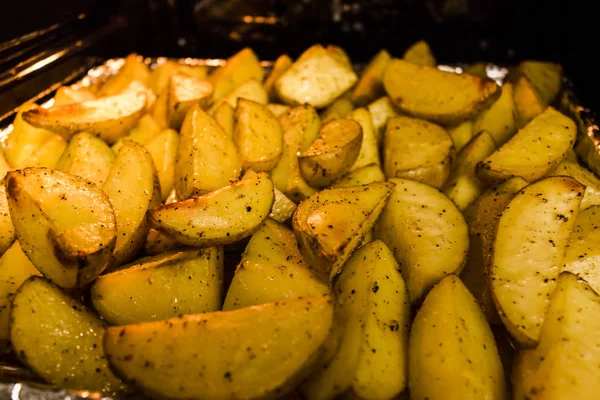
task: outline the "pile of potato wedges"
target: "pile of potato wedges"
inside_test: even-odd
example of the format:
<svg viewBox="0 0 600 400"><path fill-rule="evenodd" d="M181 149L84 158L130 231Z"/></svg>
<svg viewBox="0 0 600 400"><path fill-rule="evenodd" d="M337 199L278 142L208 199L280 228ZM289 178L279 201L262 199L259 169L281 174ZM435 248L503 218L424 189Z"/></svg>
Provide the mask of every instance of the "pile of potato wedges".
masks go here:
<svg viewBox="0 0 600 400"><path fill-rule="evenodd" d="M474 64L454 73L438 68L429 46L421 40L400 57L381 50L358 75L344 49L315 44L295 60L282 54L268 73L252 50L245 48L216 69L167 60L152 68L138 55L129 55L117 73L96 85L59 88L50 106L22 105L0 155L0 346L49 386L119 397L135 393L154 398L216 400L245 399L443 399L596 399L600 389L600 180L580 163L573 149L578 134L575 122L555 108L564 79L559 64L523 60L500 84L486 76L486 64Z"/></svg>

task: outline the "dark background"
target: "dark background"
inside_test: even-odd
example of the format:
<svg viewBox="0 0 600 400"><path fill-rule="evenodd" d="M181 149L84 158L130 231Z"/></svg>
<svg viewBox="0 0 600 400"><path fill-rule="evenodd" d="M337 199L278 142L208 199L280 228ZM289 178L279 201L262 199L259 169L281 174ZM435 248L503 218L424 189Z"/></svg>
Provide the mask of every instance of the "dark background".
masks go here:
<svg viewBox="0 0 600 400"><path fill-rule="evenodd" d="M10 93L20 93L18 101L25 100L33 90L40 90L45 81L35 80L35 72L15 80L13 72L22 69L42 51L49 53L77 44L78 48L48 67L39 70L40 74L51 75L48 68L68 69L80 65L84 56L116 57L135 52L149 56L225 58L245 46L251 46L262 59L273 59L283 52L296 56L304 49L315 42L338 44L344 48L355 62L365 62L381 48L387 48L393 55L400 56L411 43L419 39L427 40L440 63L487 61L511 65L522 59L542 59L562 63L582 102L596 110L600 109L600 100L596 94L600 87L597 62L599 32L591 1L445 0L373 0L369 1L323 0L123 0L62 0L46 1L22 0L9 3L0 15L0 58L0 77L8 77L8 84L0 78L0 106ZM6 41L52 26L51 33L29 41L27 46ZM22 88L27 81L30 88Z"/></svg>

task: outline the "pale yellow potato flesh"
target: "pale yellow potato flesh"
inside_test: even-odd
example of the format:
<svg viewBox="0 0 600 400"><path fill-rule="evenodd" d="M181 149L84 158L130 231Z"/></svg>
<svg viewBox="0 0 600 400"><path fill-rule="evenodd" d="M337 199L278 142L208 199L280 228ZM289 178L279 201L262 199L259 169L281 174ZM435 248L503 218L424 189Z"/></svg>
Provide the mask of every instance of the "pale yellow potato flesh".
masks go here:
<svg viewBox="0 0 600 400"><path fill-rule="evenodd" d="M147 86L147 84L138 80L133 81L120 93L123 94L131 92L140 92L145 94L147 99L145 109L146 112L150 112L152 110L157 99L157 95Z"/></svg>
<svg viewBox="0 0 600 400"><path fill-rule="evenodd" d="M279 79L289 68L293 64L293 60L285 53L277 58L273 65L271 72L265 81L264 85L267 92L270 100L275 102L279 100L275 87L276 83Z"/></svg>
<svg viewBox="0 0 600 400"><path fill-rule="evenodd" d="M145 84L147 83L150 77L150 71L148 67L137 54L130 54L125 58L125 62L116 73L108 78L102 85L99 92L100 96L113 96L121 93L134 81L139 81Z"/></svg>
<svg viewBox="0 0 600 400"><path fill-rule="evenodd" d="M205 109L209 104L211 100L213 92L213 85L208 81L203 81L196 78L187 76L183 74L177 74L170 77L167 95L167 120L170 127L174 129L179 130L189 109L192 105L196 104Z"/></svg>
<svg viewBox="0 0 600 400"><path fill-rule="evenodd" d="M467 120L457 125L447 128L447 131L453 141L455 150L456 152L460 152L471 140L477 132L474 127L474 124L472 120Z"/></svg>
<svg viewBox="0 0 600 400"><path fill-rule="evenodd" d="M551 297L546 320L542 328L539 344L535 349L522 350L517 357L513 374L513 396L514 400L537 399L567 399L592 400L597 398L600 387L600 372L598 366L600 359L600 341L598 335L600 331L600 297L575 275L564 273L558 277L558 283Z"/></svg>
<svg viewBox="0 0 600 400"><path fill-rule="evenodd" d="M45 168L26 168L28 169L9 172L6 184L10 211L19 242L27 256L43 275L56 284L64 288L73 288L83 286L94 280L109 264L116 241L116 222L112 206L106 194L97 186L71 174Z"/></svg>
<svg viewBox="0 0 600 400"><path fill-rule="evenodd" d="M292 105L308 104L316 108L325 108L352 86L358 79L352 68L327 51L320 45L315 45L304 52L286 71L275 84L276 91L280 99L287 104Z"/></svg>
<svg viewBox="0 0 600 400"><path fill-rule="evenodd" d="M564 160L560 162L556 168L548 175L553 176L570 176L585 186L585 190L583 198L581 202L580 209L582 210L594 205L600 205L600 179L590 171L578 164L577 160L569 160L568 156Z"/></svg>
<svg viewBox="0 0 600 400"><path fill-rule="evenodd" d="M600 222L600 206L595 205L581 211L575 221L564 258L564 265L561 270L569 272L586 281L591 289L600 294L600 230L599 226Z"/></svg>
<svg viewBox="0 0 600 400"><path fill-rule="evenodd" d="M182 201L161 206L149 212L149 219L152 227L183 244L204 247L233 243L251 235L256 231L264 220L269 216L274 200L273 184L268 174L248 171L243 178L223 188L199 197L195 197Z"/></svg>
<svg viewBox="0 0 600 400"><path fill-rule="evenodd" d="M213 114L213 117L227 135L232 139L235 127L235 110L229 103L223 102L220 106L216 108Z"/></svg>
<svg viewBox="0 0 600 400"><path fill-rule="evenodd" d="M276 103L270 103L265 106L273 113L274 117L280 118L284 113L288 112L291 108L290 106Z"/></svg>
<svg viewBox="0 0 600 400"><path fill-rule="evenodd" d="M379 151L377 138L375 133L375 129L373 125L371 113L365 108L359 108L354 110L347 115L347 118L355 121L359 123L361 127L363 135L360 151L358 156L351 168L351 171L355 170L374 163L375 164L380 165Z"/></svg>
<svg viewBox="0 0 600 400"><path fill-rule="evenodd" d="M26 122L23 118L23 113L36 108L35 104L27 103L20 107L13 123L13 129L6 139L4 147L4 154L9 165L15 167L22 164L28 160L31 156L52 134L49 130L37 128Z"/></svg>
<svg viewBox="0 0 600 400"><path fill-rule="evenodd" d="M40 167L55 168L64 151L67 147L67 142L61 135L53 134L49 137L48 137L40 147L34 151L32 155L26 160L15 167L21 169L29 167Z"/></svg>
<svg viewBox="0 0 600 400"><path fill-rule="evenodd" d="M528 80L526 76L520 76L514 85L513 92L514 112L515 122L518 128L522 128L524 127L539 114L543 113L547 106L542 100L530 81Z"/></svg>
<svg viewBox="0 0 600 400"><path fill-rule="evenodd" d="M323 111L321 112L320 117L323 124L331 121L336 119L345 118L349 113L355 109L355 106L348 98L342 97L336 100Z"/></svg>
<svg viewBox="0 0 600 400"><path fill-rule="evenodd" d="M96 99L96 96L87 88L83 87L78 89L74 89L68 86L61 86L56 92L54 96L54 102L53 106L58 106L68 104L77 103L85 101L92 100Z"/></svg>
<svg viewBox="0 0 600 400"><path fill-rule="evenodd" d="M333 305L330 296L293 299L230 311L191 315L164 321L160 321L108 328L104 343L112 367L129 380L135 380L137 385L146 393L156 397L166 396L176 399L202 398L224 400L237 398L252 399L268 399L284 396L304 377L317 360L333 326Z"/></svg>
<svg viewBox="0 0 600 400"><path fill-rule="evenodd" d="M367 185L352 187L327 189L316 193L300 203L293 217L293 228L297 238L301 253L308 264L324 281L332 281L364 237L371 229L377 220L394 188L394 183L376 182ZM348 219L349 214L354 217Z"/></svg>
<svg viewBox="0 0 600 400"><path fill-rule="evenodd" d="M56 165L56 169L79 176L85 180L93 183L98 186L102 186L108 175L116 158L115 154L105 142L98 138L88 133L82 132L74 135L69 142L68 146L61 156Z"/></svg>
<svg viewBox="0 0 600 400"><path fill-rule="evenodd" d="M216 102L210 107L209 112L211 116L222 103L228 103L231 107L236 108L239 99L247 99L260 104L268 104L268 95L264 87L261 82L254 79L250 79L238 87L226 96L222 98L217 102Z"/></svg>
<svg viewBox="0 0 600 400"><path fill-rule="evenodd" d="M364 185L376 182L385 182L385 177L379 165L375 164L370 164L354 170L345 175L340 179L333 183L331 187L347 187Z"/></svg>
<svg viewBox="0 0 600 400"><path fill-rule="evenodd" d="M383 49L376 54L366 66L354 88L350 96L351 101L358 106L364 106L382 96L385 94L382 79L387 63L391 60L391 56L387 50Z"/></svg>
<svg viewBox="0 0 600 400"><path fill-rule="evenodd" d="M11 313L11 341L16 355L38 375L53 386L70 389L100 392L107 396L114 396L125 389L125 385L110 371L103 347L103 339L106 328L103 321L90 310L54 285L40 277L30 277L18 290L13 300L13 307Z"/></svg>
<svg viewBox="0 0 600 400"><path fill-rule="evenodd" d="M387 124L384 141L383 165L386 177L391 178L397 177L406 178L425 183L438 188L442 186L450 174L450 166L453 155L453 141L444 128L431 122L410 117L399 116L389 120Z"/></svg>
<svg viewBox="0 0 600 400"><path fill-rule="evenodd" d="M264 105L245 99L239 99L235 115L236 125L233 135L233 141L236 147L244 169L251 169L259 172L272 170L280 159L283 148L283 135L281 127L277 119Z"/></svg>
<svg viewBox="0 0 600 400"><path fill-rule="evenodd" d="M515 107L513 99L513 87L512 83L508 82L502 86L500 97L491 105L489 109L485 110L475 118L474 128L475 134L485 130L493 137L497 146L502 146L516 133L517 129L514 115L515 111Z"/></svg>
<svg viewBox="0 0 600 400"><path fill-rule="evenodd" d="M24 112L22 117L26 122L39 128L47 129L62 135L68 140L76 133L85 131L96 136L110 144L116 142L120 137L124 136L134 127L145 111L147 96L142 92L129 92L123 94L72 104L45 109L40 107Z"/></svg>
<svg viewBox="0 0 600 400"><path fill-rule="evenodd" d="M204 249L191 249L162 254L164 261L140 262L133 266L100 276L91 287L91 297L94 307L102 318L112 325L121 325L142 322L163 320L186 314L193 314L217 311L221 308L222 296L223 248L211 247Z"/></svg>
<svg viewBox="0 0 600 400"><path fill-rule="evenodd" d="M463 216L451 200L438 190L426 184L401 178L393 178L388 181L395 185L387 204L384 208L375 229L375 237L384 241L394 253L406 282L411 301L414 303L422 299L433 286L447 275L460 273L464 265L469 247L468 228Z"/></svg>
<svg viewBox="0 0 600 400"><path fill-rule="evenodd" d="M0 180L4 179L8 171L12 169L5 157L2 150L1 152L0 150Z"/></svg>
<svg viewBox="0 0 600 400"><path fill-rule="evenodd" d="M194 106L188 113L180 132L180 137L175 166L175 180L174 184L180 199L186 199L192 196L205 194L228 185L230 181L238 178L241 172L241 162L234 144L217 122L198 106Z"/></svg>
<svg viewBox="0 0 600 400"><path fill-rule="evenodd" d="M387 95L376 100L368 105L367 108L371 115L375 136L379 146L383 140L387 123L389 119L399 116L400 114Z"/></svg>
<svg viewBox="0 0 600 400"><path fill-rule="evenodd" d="M253 235L245 249L226 296L223 307L225 311L289 299L311 297L329 294L329 287L320 280L304 262L297 245L295 236L289 228L267 218L261 227Z"/></svg>
<svg viewBox="0 0 600 400"><path fill-rule="evenodd" d="M188 65L169 60L166 60L151 71L147 84L157 95L163 93L168 86L170 77L176 74L182 74L202 80L207 79L208 67L204 65Z"/></svg>
<svg viewBox="0 0 600 400"><path fill-rule="evenodd" d="M210 74L208 78L214 87L213 96L213 101L216 102L232 92L237 88L246 82L252 79L262 83L265 73L261 65L259 60L254 52L249 48L245 48L234 55L227 60L226 64L220 67ZM235 103L231 106L235 107Z"/></svg>
<svg viewBox="0 0 600 400"><path fill-rule="evenodd" d="M116 143L111 146L112 151L116 154L118 153L122 145L125 140L131 140L141 144L146 144L159 134L163 130L150 114L145 114L138 122L136 126L125 136L121 137Z"/></svg>
<svg viewBox="0 0 600 400"><path fill-rule="evenodd" d="M409 345L409 387L411 399L450 400L509 399L502 365L493 335L482 311L474 298L457 276L449 275L434 287L425 299L415 318L411 329Z"/></svg>
<svg viewBox="0 0 600 400"><path fill-rule="evenodd" d="M152 158L156 169L160 187L162 201L166 200L169 195L172 191L174 187L175 171L176 157L179 144L179 135L175 130L167 129L148 142L145 146Z"/></svg>
<svg viewBox="0 0 600 400"><path fill-rule="evenodd" d="M433 67L416 65L399 59L392 59L388 64L383 79L386 92L397 107L404 112L415 117L427 119L446 125L456 124L471 118L491 105L500 94L499 86L492 80L465 74L458 74L442 71Z"/></svg>
<svg viewBox="0 0 600 400"><path fill-rule="evenodd" d="M433 67L435 67L437 63L435 58L432 53L427 42L422 40L415 43L408 48L403 55L403 59L408 62L418 65L423 65Z"/></svg>
<svg viewBox="0 0 600 400"><path fill-rule="evenodd" d="M274 191L274 201L269 218L281 223L284 223L290 219L298 206L291 200L282 192L275 188Z"/></svg>
<svg viewBox="0 0 600 400"><path fill-rule="evenodd" d="M538 181L522 189L508 204L499 220L493 250L493 260L490 272L492 295L500 316L506 328L520 345L530 347L537 345L548 308L550 296L555 288L573 226L577 217L584 187L572 178L564 177L550 177Z"/></svg>
<svg viewBox="0 0 600 400"><path fill-rule="evenodd" d="M5 182L0 182L0 255L7 251L8 249L16 239L16 234L15 230L10 213Z"/></svg>
<svg viewBox="0 0 600 400"><path fill-rule="evenodd" d="M507 142L495 152L478 164L478 175L484 180L490 182L500 182L512 176L520 176L531 182L544 176L562 161L575 142L577 130L574 122L550 106L546 111L536 117L524 128L520 130Z"/></svg>
<svg viewBox="0 0 600 400"><path fill-rule="evenodd" d="M520 63L518 67L519 72L529 80L538 95L544 104L547 105L553 101L560 91L562 84L562 69L561 65L555 63L530 60L525 60Z"/></svg>

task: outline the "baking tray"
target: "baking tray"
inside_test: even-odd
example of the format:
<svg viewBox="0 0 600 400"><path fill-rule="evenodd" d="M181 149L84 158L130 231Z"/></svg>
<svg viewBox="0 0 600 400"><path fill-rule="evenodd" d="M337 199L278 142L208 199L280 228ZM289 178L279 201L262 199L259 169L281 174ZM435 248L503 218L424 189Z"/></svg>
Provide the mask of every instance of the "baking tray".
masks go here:
<svg viewBox="0 0 600 400"><path fill-rule="evenodd" d="M27 370L16 365L2 364L2 358L0 355L0 400L8 399L15 400L72 400L93 399L116 400L140 400L144 398L141 394L133 394L115 399L104 397L96 392L56 389L42 383L40 379ZM569 80L565 78L563 89L554 105L576 122L578 130L578 136L575 146L575 151L580 159L591 171L600 177L600 129L594 112L580 104L575 94L575 89ZM88 70L78 81L71 85L74 88L99 86L111 76L115 74L125 62L125 58L114 58L106 61ZM219 59L208 59L184 58L172 60L184 64L194 66L206 66L213 69L225 64L227 60ZM509 71L509 68L493 64L486 64L486 74L501 86ZM0 119L0 144L4 144L5 139L12 130L12 121L17 110ZM57 88L43 90L33 99L43 107L50 107L54 104L53 97ZM152 69L167 61L166 57L150 58L140 58ZM450 72L461 73L465 65L439 65L439 69ZM269 72L273 65L273 61L262 61L261 65ZM364 65L355 65L356 72L360 72Z"/></svg>

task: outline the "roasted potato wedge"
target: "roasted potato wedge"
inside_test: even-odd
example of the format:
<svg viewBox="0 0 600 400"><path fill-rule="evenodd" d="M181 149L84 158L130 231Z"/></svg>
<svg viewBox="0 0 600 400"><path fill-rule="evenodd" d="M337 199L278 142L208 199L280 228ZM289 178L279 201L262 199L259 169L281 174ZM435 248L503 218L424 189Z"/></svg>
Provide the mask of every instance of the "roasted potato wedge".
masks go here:
<svg viewBox="0 0 600 400"><path fill-rule="evenodd" d="M335 101L323 111L321 112L320 117L323 124L332 121L336 119L345 118L349 113L355 109L355 105L348 99L343 97Z"/></svg>
<svg viewBox="0 0 600 400"><path fill-rule="evenodd" d="M144 241L148 233L149 227L146 218L146 212L160 204L160 187L155 167L151 156L140 144L130 141L126 141L119 152L102 188L108 197L112 206L116 220L117 237L113 257L112 265L117 266L129 261L134 257L144 245Z"/></svg>
<svg viewBox="0 0 600 400"><path fill-rule="evenodd" d="M517 400L532 399L596 399L600 388L600 374L598 368L600 357L599 335L600 329L600 298L584 283L568 272L559 275L557 285L549 301L548 312L543 325L538 346L534 349L524 350L518 355L513 376L513 398Z"/></svg>
<svg viewBox="0 0 600 400"><path fill-rule="evenodd" d="M35 150L31 156L20 164L15 167L21 169L29 167L40 167L55 168L58 161L67 147L67 142L61 135L55 134L51 134L39 148Z"/></svg>
<svg viewBox="0 0 600 400"><path fill-rule="evenodd" d="M232 311L182 316L166 321L160 321L108 328L104 343L111 365L128 380L133 381L145 392L154 396L186 399L193 398L209 398L214 400L238 398L253 399L265 399L284 396L295 387L319 357L333 324L333 304L329 296L281 301Z"/></svg>
<svg viewBox="0 0 600 400"><path fill-rule="evenodd" d="M142 92L129 92L122 94L74 104L70 104L46 109L40 107L24 112L22 117L28 123L39 128L47 129L62 135L68 140L76 133L84 131L94 135L110 144L115 142L121 137L125 135L134 127L145 111L147 96Z"/></svg>
<svg viewBox="0 0 600 400"><path fill-rule="evenodd" d="M508 82L502 86L500 97L491 105L489 109L485 110L477 116L474 125L474 131L477 133L484 131L488 132L494 139L497 146L502 146L516 133L517 129L514 115L515 107L513 100L513 88L512 83Z"/></svg>
<svg viewBox="0 0 600 400"><path fill-rule="evenodd" d="M169 60L166 60L151 71L147 84L157 95L163 93L168 86L170 77L177 74L181 74L196 78L196 79L203 80L207 78L208 71L208 67L203 65L188 65Z"/></svg>
<svg viewBox="0 0 600 400"><path fill-rule="evenodd" d="M412 399L450 400L509 399L502 365L493 335L482 311L469 291L456 275L449 275L442 280L430 291L416 316L410 333L409 350L409 388Z"/></svg>
<svg viewBox="0 0 600 400"><path fill-rule="evenodd" d="M520 176L531 182L544 176L555 167L563 159L574 144L577 134L575 123L569 118L550 107L534 119L524 128L520 130L507 142L495 152L479 163L477 167L479 177L488 182L500 182L511 176Z"/></svg>
<svg viewBox="0 0 600 400"><path fill-rule="evenodd" d="M29 159L32 155L53 133L45 129L36 128L28 123L23 119L23 113L36 108L35 104L27 103L20 107L13 123L13 129L8 136L5 143L4 152L7 161L10 166L15 167L21 165Z"/></svg>
<svg viewBox="0 0 600 400"><path fill-rule="evenodd" d="M56 169L75 175L79 176L85 180L93 183L98 186L102 186L106 179L111 169L115 159L115 155L105 142L88 133L83 132L75 134L69 142L68 146L61 156L56 165Z"/></svg>
<svg viewBox="0 0 600 400"><path fill-rule="evenodd" d="M457 156L448 179L445 183L442 190L457 206L461 211L465 210L467 206L477 199L487 188L486 184L482 182L476 174L476 165L482 161L496 150L495 142L491 135L484 131L472 140Z"/></svg>
<svg viewBox="0 0 600 400"><path fill-rule="evenodd" d="M3 180L8 172L12 169L10 165L8 163L3 153L3 151L0 151L0 180Z"/></svg>
<svg viewBox="0 0 600 400"><path fill-rule="evenodd" d="M452 139L454 144L454 148L456 152L459 152L469 143L476 133L473 122L472 120L468 120L452 127L447 128L448 133Z"/></svg>
<svg viewBox="0 0 600 400"><path fill-rule="evenodd" d="M213 85L208 81L202 81L198 79L181 74L177 74L170 77L167 95L167 120L170 127L174 129L179 130L188 111L192 105L196 104L205 109L209 104L211 100L213 91Z"/></svg>
<svg viewBox="0 0 600 400"><path fill-rule="evenodd" d="M160 185L161 199L163 202L168 197L174 187L175 171L176 158L179 145L179 136L176 131L169 129L164 131L148 142L145 146L146 149L152 157Z"/></svg>
<svg viewBox="0 0 600 400"><path fill-rule="evenodd" d="M124 389L124 384L110 371L103 349L102 342L105 330L102 320L80 303L67 295L54 285L40 277L30 277L19 289L13 299L11 315L11 341L18 358L49 383L62 388L97 391L107 395L114 395Z"/></svg>
<svg viewBox="0 0 600 400"><path fill-rule="evenodd" d="M317 400L330 400L349 390L357 397L363 399L393 399L405 389L407 381L407 344L410 315L409 303L404 282L397 269L397 264L392 253L382 241L375 241L360 247L347 262L335 284L336 304L337 313L336 324L341 333L339 349L334 358L315 371L301 387L306 398Z"/></svg>
<svg viewBox="0 0 600 400"><path fill-rule="evenodd" d="M10 328L11 324L10 317L12 306L11 299L21 285L24 282L30 277L36 275L40 275L40 273L27 257L23 251L18 241L15 241L10 247L0 258L0 349L5 350L8 344L10 337Z"/></svg>
<svg viewBox="0 0 600 400"><path fill-rule="evenodd" d="M287 104L292 105L308 104L316 108L325 108L352 86L358 79L351 67L342 62L320 45L315 45L304 52L283 74L275 84L276 91L280 99Z"/></svg>
<svg viewBox="0 0 600 400"><path fill-rule="evenodd" d="M168 98L167 90L165 90L159 94L153 108L151 113L152 117L159 127L161 129L168 129L167 110L167 102Z"/></svg>
<svg viewBox="0 0 600 400"><path fill-rule="evenodd" d="M523 128L532 120L546 109L547 104L544 104L532 84L527 78L526 76L522 76L515 82L513 91L514 113L515 122L518 128Z"/></svg>
<svg viewBox="0 0 600 400"><path fill-rule="evenodd" d="M261 83L255 79L251 79L240 86L217 102L209 109L209 113L213 114L222 103L228 103L231 107L236 108L239 99L245 99L253 101L260 104L268 104L268 96L266 91Z"/></svg>
<svg viewBox="0 0 600 400"><path fill-rule="evenodd" d="M432 53L427 42L423 40L419 40L408 48L405 52L403 56L404 60L413 64L426 66L435 67L437 63L435 58Z"/></svg>
<svg viewBox="0 0 600 400"><path fill-rule="evenodd" d="M219 105L215 110L213 116L215 120L221 127L226 134L232 139L235 128L235 110L228 102L224 102Z"/></svg>
<svg viewBox="0 0 600 400"><path fill-rule="evenodd" d="M352 68L353 66L349 56L348 55L341 47L334 45L329 44L325 47L328 54L329 54L337 60L342 64L349 68Z"/></svg>
<svg viewBox="0 0 600 400"><path fill-rule="evenodd" d="M278 163L270 173L275 187L281 191L288 197L297 203L315 192L315 189L308 185L301 174L298 162L298 154L304 152L318 136L321 125L319 117L314 108L310 106L300 106L292 109L282 115L279 120L283 134L283 150L282 155Z"/></svg>
<svg viewBox="0 0 600 400"><path fill-rule="evenodd" d="M279 79L289 68L293 64L293 60L285 53L277 58L274 64L271 72L265 81L264 85L267 92L270 100L275 102L279 100L276 90L275 85Z"/></svg>
<svg viewBox="0 0 600 400"><path fill-rule="evenodd" d="M119 325L168 319L183 314L192 314L216 311L220 310L222 300L223 248L211 247L210 248L175 251L177 255L168 253L161 255L164 261L154 260L150 262L138 261L133 266L103 275L96 280L91 289L91 299L95 308L103 319L114 325Z"/></svg>
<svg viewBox="0 0 600 400"><path fill-rule="evenodd" d="M28 168L23 170L11 171L7 176L7 186L8 202L17 237L26 255L45 277L63 288L71 288L83 286L94 280L109 264L116 241L116 225L114 212L107 195L97 186L71 174L45 168Z"/></svg>
<svg viewBox="0 0 600 400"><path fill-rule="evenodd" d="M462 280L478 301L490 323L497 325L501 324L492 296L489 277L489 272L492 266L494 242L499 219L505 208L515 195L529 183L520 177L512 177L502 183L489 189L464 211L469 227L469 251L466 264L460 276Z"/></svg>
<svg viewBox="0 0 600 400"><path fill-rule="evenodd" d="M357 159L360 153L363 136L361 125L356 121L348 119L340 119L328 123L322 126L316 139L307 149L298 156L300 172L309 185L316 187L326 187L349 171Z"/></svg>
<svg viewBox="0 0 600 400"><path fill-rule="evenodd" d="M290 219L295 211L297 207L295 203L286 196L282 192L275 188L274 191L274 201L269 218L270 218L280 223L284 223Z"/></svg>
<svg viewBox="0 0 600 400"><path fill-rule="evenodd" d="M154 228L186 245L206 247L233 243L251 235L269 215L274 201L273 183L267 173L256 173L249 170L242 179L223 188L200 197L194 197L187 200L162 206L150 211L149 220Z"/></svg>
<svg viewBox="0 0 600 400"><path fill-rule="evenodd" d="M264 78L265 72L261 65L259 60L254 52L249 48L245 48L228 59L225 65L220 67L209 75L209 81L214 85L213 97L213 101L216 102L232 92L240 86L250 80L254 80L258 82L262 82ZM235 108L235 103L231 105Z"/></svg>
<svg viewBox="0 0 600 400"><path fill-rule="evenodd" d="M316 193L300 203L293 217L293 228L297 238L301 253L308 264L324 281L332 281L364 237L371 229L375 223L394 188L394 183L376 182L365 186L329 189ZM354 218L346 218L350 214Z"/></svg>
<svg viewBox="0 0 600 400"><path fill-rule="evenodd" d="M148 82L150 75L150 71L148 67L137 54L131 54L126 57L124 65L120 67L116 74L111 76L102 86L99 92L101 96L113 96L121 93L134 81L139 81L145 84Z"/></svg>
<svg viewBox="0 0 600 400"><path fill-rule="evenodd" d="M285 105L274 103L270 103L266 105L266 106L276 118L280 118L280 117L291 109L291 107L287 105Z"/></svg>
<svg viewBox="0 0 600 400"><path fill-rule="evenodd" d="M56 90L54 97L54 102L53 106L59 106L67 104L79 103L85 101L93 100L97 98L92 92L89 88L84 87L76 89L69 86L63 86Z"/></svg>
<svg viewBox="0 0 600 400"><path fill-rule="evenodd" d="M433 286L447 275L460 273L465 263L469 245L468 238L468 228L463 216L452 201L435 188L425 184L405 179L393 178L388 182L396 184L375 228L375 237L383 240L394 253L406 282L411 301L414 303L422 299Z"/></svg>
<svg viewBox="0 0 600 400"><path fill-rule="evenodd" d="M364 108L360 108L353 111L347 115L347 118L355 121L359 123L361 127L363 136L360 151L356 160L352 166L351 171L355 170L374 163L378 165L381 163L379 156L378 142L373 125L370 112Z"/></svg>
<svg viewBox="0 0 600 400"><path fill-rule="evenodd" d="M157 95L144 83L138 80L135 80L129 84L125 90L121 94L133 92L135 93L138 92L144 93L146 96L146 102L145 111L149 112L152 110L157 99Z"/></svg>
<svg viewBox="0 0 600 400"><path fill-rule="evenodd" d="M600 223L600 206L595 206L580 211L574 224L564 258L564 265L562 270L573 274L586 281L589 286L597 293L600 294L600 250L599 246L600 240L600 230L598 227Z"/></svg>
<svg viewBox="0 0 600 400"><path fill-rule="evenodd" d="M358 106L364 106L382 96L385 94L382 79L387 63L391 60L391 56L387 50L381 49L370 61L365 68L353 90L350 96L351 101Z"/></svg>
<svg viewBox="0 0 600 400"><path fill-rule="evenodd" d="M295 236L290 229L267 218L261 227L253 235L245 249L226 296L223 307L225 311L289 299L321 296L329 293L329 287L316 276L304 262L297 245Z"/></svg>
<svg viewBox="0 0 600 400"><path fill-rule="evenodd" d="M531 83L542 101L543 104L548 105L552 103L560 91L562 83L562 69L561 65L549 62L527 60L520 63L518 69L520 74L526 77Z"/></svg>
<svg viewBox="0 0 600 400"><path fill-rule="evenodd" d="M146 238L144 245L144 253L150 256L157 255L182 247L177 241L167 236L155 229L150 229Z"/></svg>
<svg viewBox="0 0 600 400"><path fill-rule="evenodd" d="M410 179L425 183L438 188L442 186L450 174L450 166L453 156L453 141L444 128L430 122L409 117L400 116L389 120L385 133L384 146L384 170L386 177L391 178L398 177Z"/></svg>
<svg viewBox="0 0 600 400"><path fill-rule="evenodd" d="M555 176L570 176L585 186L585 190L583 198L580 205L580 209L585 209L591 206L600 204L600 179L595 175L577 163L577 161L572 161L565 159L558 164L558 166L548 175Z"/></svg>
<svg viewBox="0 0 600 400"><path fill-rule="evenodd" d="M264 105L245 99L239 99L235 115L236 119L236 126L233 135L233 141L236 147L244 169L252 169L258 172L264 171L268 171L274 168L277 164L281 156L283 145L283 134L279 123L275 117Z"/></svg>
<svg viewBox="0 0 600 400"><path fill-rule="evenodd" d="M235 147L231 139L214 120L198 106L193 106L188 113L184 121L181 131L175 166L175 188L180 199L186 199L192 196L205 194L228 185L230 181L239 177L242 166Z"/></svg>
<svg viewBox="0 0 600 400"><path fill-rule="evenodd" d="M371 115L375 134L378 144L382 142L385 132L387 121L392 118L396 117L400 115L396 108L388 96L384 96L373 102L368 105L367 108Z"/></svg>
<svg viewBox="0 0 600 400"><path fill-rule="evenodd" d="M379 165L374 163L365 166L354 170L345 175L339 180L333 183L332 187L348 187L364 185L369 184L375 182L385 182L385 177Z"/></svg>
<svg viewBox="0 0 600 400"><path fill-rule="evenodd" d="M497 84L492 79L442 71L433 67L416 65L399 59L393 59L389 62L384 75L383 80L386 91L392 100L402 111L415 117L428 119L441 124L452 125L471 118L481 111L489 107L501 93Z"/></svg>
<svg viewBox="0 0 600 400"><path fill-rule="evenodd" d="M7 251L8 249L16 239L16 234L15 230L10 213L8 202L5 182L0 182L0 255Z"/></svg>
<svg viewBox="0 0 600 400"><path fill-rule="evenodd" d="M125 140L131 140L141 144L146 144L159 134L161 133L162 129L150 114L145 114L138 122L136 126L125 136L121 137L111 148L115 154L119 152L120 148Z"/></svg>
<svg viewBox="0 0 600 400"><path fill-rule="evenodd" d="M564 177L550 177L538 181L522 189L510 202L500 217L494 243L493 258L490 274L492 294L500 316L506 328L521 345L531 347L537 345L547 310L550 296L555 287L571 232L578 213L580 203L583 196L584 187L572 178Z"/></svg>

